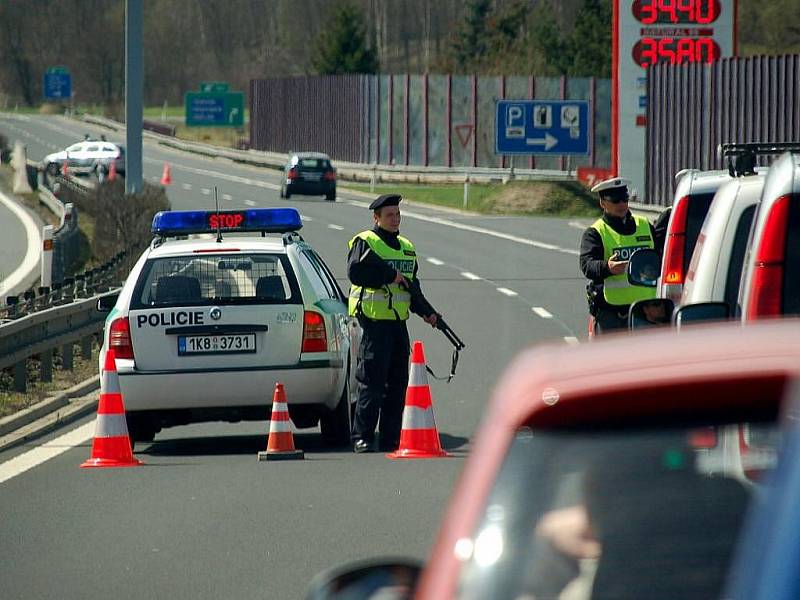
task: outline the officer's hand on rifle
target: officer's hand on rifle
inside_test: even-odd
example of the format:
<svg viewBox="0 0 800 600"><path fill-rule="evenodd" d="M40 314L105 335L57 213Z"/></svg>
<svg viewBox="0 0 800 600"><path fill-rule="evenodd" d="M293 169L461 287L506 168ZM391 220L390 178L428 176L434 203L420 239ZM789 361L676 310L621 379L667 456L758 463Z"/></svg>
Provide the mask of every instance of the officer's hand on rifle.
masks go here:
<svg viewBox="0 0 800 600"><path fill-rule="evenodd" d="M430 325L435 328L438 320L439 316L438 314L434 312L427 316L423 317L423 320Z"/></svg>

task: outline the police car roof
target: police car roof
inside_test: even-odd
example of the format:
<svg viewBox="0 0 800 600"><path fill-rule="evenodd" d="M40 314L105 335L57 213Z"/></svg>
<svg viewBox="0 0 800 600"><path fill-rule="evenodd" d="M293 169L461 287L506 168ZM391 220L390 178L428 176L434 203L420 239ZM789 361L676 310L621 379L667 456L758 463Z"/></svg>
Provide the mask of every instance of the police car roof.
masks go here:
<svg viewBox="0 0 800 600"><path fill-rule="evenodd" d="M234 255L238 253L265 252L276 254L285 254L286 252L283 240L279 237L260 237L260 235L245 235L228 233L223 237L223 241L218 243L215 234L197 234L190 236L186 239L169 238L151 250L149 256L153 258L157 257L207 253L212 254L219 252Z"/></svg>

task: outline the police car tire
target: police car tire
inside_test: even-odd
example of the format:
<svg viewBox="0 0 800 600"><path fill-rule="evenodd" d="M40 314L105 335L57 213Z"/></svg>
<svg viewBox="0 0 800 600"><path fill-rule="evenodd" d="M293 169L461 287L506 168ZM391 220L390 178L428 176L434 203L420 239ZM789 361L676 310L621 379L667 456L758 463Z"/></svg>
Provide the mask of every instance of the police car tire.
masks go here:
<svg viewBox="0 0 800 600"><path fill-rule="evenodd" d="M138 441L143 442L152 442L156 433L156 429L147 418L142 415L138 415L130 413L126 413L126 422L130 439L132 444Z"/></svg>
<svg viewBox="0 0 800 600"><path fill-rule="evenodd" d="M335 191L326 194L325 197L327 201L335 201L336 199L336 195Z"/></svg>
<svg viewBox="0 0 800 600"><path fill-rule="evenodd" d="M349 446L351 433L350 422L349 392L347 383L346 383L338 403L335 409L322 415L320 419L320 425L323 441L327 446L334 447L344 447Z"/></svg>
<svg viewBox="0 0 800 600"><path fill-rule="evenodd" d="M288 199L291 197L291 193L288 188L284 191L283 198Z"/></svg>

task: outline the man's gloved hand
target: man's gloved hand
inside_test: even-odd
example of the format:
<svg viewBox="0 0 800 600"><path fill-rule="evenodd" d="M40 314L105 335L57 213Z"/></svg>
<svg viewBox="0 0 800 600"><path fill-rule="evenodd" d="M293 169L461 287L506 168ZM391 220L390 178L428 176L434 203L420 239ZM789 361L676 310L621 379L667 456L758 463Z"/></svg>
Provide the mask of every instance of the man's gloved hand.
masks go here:
<svg viewBox="0 0 800 600"><path fill-rule="evenodd" d="M436 327L436 324L438 320L439 316L438 314L434 312L427 316L422 319L432 327Z"/></svg>

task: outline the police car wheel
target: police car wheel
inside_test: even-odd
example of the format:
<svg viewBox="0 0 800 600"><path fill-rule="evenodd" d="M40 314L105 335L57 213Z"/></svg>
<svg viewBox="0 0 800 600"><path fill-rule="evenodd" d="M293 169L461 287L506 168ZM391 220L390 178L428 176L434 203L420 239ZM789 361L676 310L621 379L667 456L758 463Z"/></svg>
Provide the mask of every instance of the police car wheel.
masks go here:
<svg viewBox="0 0 800 600"><path fill-rule="evenodd" d="M327 446L334 447L349 447L351 434L350 423L349 390L346 383L339 401L335 409L324 414L320 419L320 427L322 434L323 441Z"/></svg>
<svg viewBox="0 0 800 600"><path fill-rule="evenodd" d="M335 201L336 199L336 195L335 190L334 192L330 192L325 195L326 200L329 201Z"/></svg>
<svg viewBox="0 0 800 600"><path fill-rule="evenodd" d="M126 422L130 439L132 444L138 441L143 442L152 442L156 433L156 428L148 418L143 415L139 415L131 413L126 413Z"/></svg>

